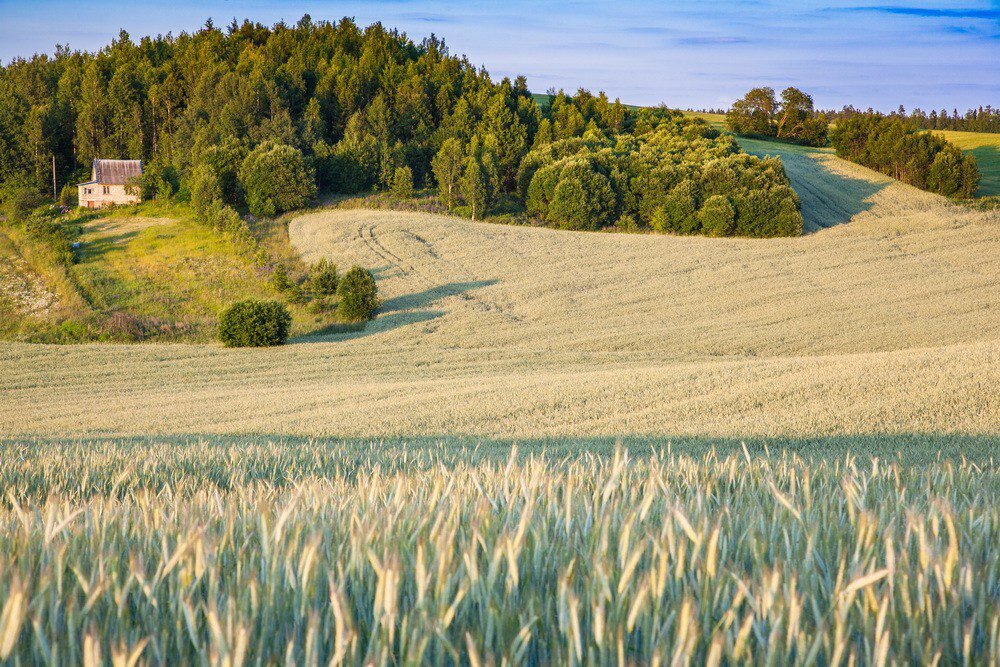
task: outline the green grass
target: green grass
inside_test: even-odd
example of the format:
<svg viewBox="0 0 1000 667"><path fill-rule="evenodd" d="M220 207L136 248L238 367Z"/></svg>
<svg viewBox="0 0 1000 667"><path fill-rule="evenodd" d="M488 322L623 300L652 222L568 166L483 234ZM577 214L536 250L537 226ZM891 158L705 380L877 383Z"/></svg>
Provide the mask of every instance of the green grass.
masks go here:
<svg viewBox="0 0 1000 667"><path fill-rule="evenodd" d="M19 249L31 267L59 297L59 305L45 319L17 313L2 300L0 308L12 315L0 332L10 337L42 342L72 342L85 339L206 341L214 339L218 313L232 302L249 298L287 300L270 284L270 268L254 262L234 241L196 221L187 206L151 202L98 213L77 210L61 219L61 224L80 226L75 262L67 266L51 259L40 244L13 229L7 233L19 241ZM290 268L293 276L301 276L308 270L288 244L287 233L277 233L283 222L274 222L271 228L259 230L269 253ZM316 312L305 304L288 304L293 316L293 337L324 330L338 323L331 310ZM0 252L10 256L16 248L6 235L0 238Z"/></svg>
<svg viewBox="0 0 1000 667"><path fill-rule="evenodd" d="M1000 134L957 131L935 131L935 133L942 136L965 152L975 156L981 177L979 188L977 192L977 197L1000 196Z"/></svg>
<svg viewBox="0 0 1000 667"><path fill-rule="evenodd" d="M174 325L198 338L211 337L218 312L232 301L249 298L280 298L279 294L271 288L253 263L241 257L232 243L204 226L188 220L162 219L116 215L109 218L101 218L85 225L79 261L71 269L92 306L102 312L126 312L141 319L161 321L168 327Z"/></svg>
<svg viewBox="0 0 1000 667"><path fill-rule="evenodd" d="M514 454L505 443L431 442L202 441L180 441L8 442L0 445L0 582L0 659L20 663L87 663L134 655L150 663L549 664L589 663L760 664L922 663L995 664L1000 657L1000 609L995 600L1000 567L994 548L1000 536L1000 468L995 460L968 462L946 459L913 466L905 457L874 460L833 452L813 459L756 447L697 452L659 442L638 451L578 448L572 454L532 444Z"/></svg>

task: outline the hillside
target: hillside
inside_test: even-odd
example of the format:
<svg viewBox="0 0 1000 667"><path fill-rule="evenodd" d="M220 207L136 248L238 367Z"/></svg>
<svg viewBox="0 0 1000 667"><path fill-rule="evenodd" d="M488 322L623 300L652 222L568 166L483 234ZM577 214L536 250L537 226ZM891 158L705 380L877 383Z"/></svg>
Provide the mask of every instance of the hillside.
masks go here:
<svg viewBox="0 0 1000 667"><path fill-rule="evenodd" d="M38 342L74 342L87 340L130 341L148 340L209 342L215 340L218 315L229 303L248 298L285 300L270 282L270 271L247 258L239 246L225 236L193 220L185 208L151 204L98 214L75 212L61 218L59 223L77 229L75 259L70 265L55 261L45 245L17 228L0 232L0 313L4 314L2 333L5 337ZM299 335L322 329L334 321L331 314L313 312L305 305L291 305L294 333ZM290 252L278 241L272 250ZM286 264L294 265L298 259L283 257Z"/></svg>
<svg viewBox="0 0 1000 667"><path fill-rule="evenodd" d="M753 150L782 153L812 233L799 238L768 241L571 232L475 223L453 217L374 211L317 211L291 221L290 239L308 261L322 257L374 267L386 305L376 321L362 333L304 338L284 348L264 351L164 345L61 347L5 345L0 349L0 371L7 379L0 428L4 433L286 433L376 436L399 434L462 434L525 437L560 435L650 434L749 437L858 437L924 434L995 435L1000 418L1000 225L996 213L968 210L837 159L827 151L759 144Z"/></svg>
<svg viewBox="0 0 1000 667"><path fill-rule="evenodd" d="M991 133L956 131L934 131L966 152L975 156L981 176L980 185L976 196L1000 196L1000 134Z"/></svg>
<svg viewBox="0 0 1000 667"><path fill-rule="evenodd" d="M1000 134L993 133L937 130L934 133L942 136L962 150L975 156L981 177L979 189L976 193L978 197L1000 196ZM739 138L740 145L748 152L760 155L781 151L784 160L786 150L790 156L795 154L794 146L743 138ZM727 131L724 114L716 114L697 112L685 112L686 116L704 119L713 127L722 131ZM802 196L802 187L808 187L808 183L800 179L795 188Z"/></svg>

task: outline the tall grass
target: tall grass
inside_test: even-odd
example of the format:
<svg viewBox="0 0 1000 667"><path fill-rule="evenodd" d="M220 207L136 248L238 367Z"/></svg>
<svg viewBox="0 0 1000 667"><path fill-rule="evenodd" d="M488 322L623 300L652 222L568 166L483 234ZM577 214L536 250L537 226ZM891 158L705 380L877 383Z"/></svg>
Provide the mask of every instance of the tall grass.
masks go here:
<svg viewBox="0 0 1000 667"><path fill-rule="evenodd" d="M843 458L809 462L791 455L709 454L696 458L660 449L639 457L620 450L609 456L488 455L478 450L253 444L197 450L181 447L91 443L87 446L9 444L2 446L0 532L0 660L72 663L330 663L698 663L839 664L847 662L994 663L1000 660L1000 465L944 460L921 468L896 460Z"/></svg>

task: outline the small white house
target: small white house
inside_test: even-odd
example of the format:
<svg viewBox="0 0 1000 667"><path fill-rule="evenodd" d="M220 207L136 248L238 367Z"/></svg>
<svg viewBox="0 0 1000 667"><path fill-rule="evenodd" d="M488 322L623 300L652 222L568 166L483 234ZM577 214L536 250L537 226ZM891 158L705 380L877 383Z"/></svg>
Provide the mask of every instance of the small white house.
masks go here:
<svg viewBox="0 0 1000 667"><path fill-rule="evenodd" d="M136 203L140 202L140 197L128 192L127 184L134 178L142 175L143 171L141 160L118 160L94 159L92 169L92 177L90 181L78 184L78 199L80 207L93 209L114 205Z"/></svg>

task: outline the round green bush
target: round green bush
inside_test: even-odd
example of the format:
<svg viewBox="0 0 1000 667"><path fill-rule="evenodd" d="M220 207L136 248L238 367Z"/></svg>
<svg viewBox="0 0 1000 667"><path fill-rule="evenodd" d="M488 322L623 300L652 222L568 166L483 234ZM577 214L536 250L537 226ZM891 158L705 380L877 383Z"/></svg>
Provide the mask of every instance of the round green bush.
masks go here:
<svg viewBox="0 0 1000 667"><path fill-rule="evenodd" d="M234 303L222 313L219 323L219 339L227 347L261 347L281 345L287 340L291 323L291 316L286 307L277 301L260 301L251 299Z"/></svg>
<svg viewBox="0 0 1000 667"><path fill-rule="evenodd" d="M272 217L287 211L305 206L317 195L317 189L314 175L299 150L291 146L270 141L260 145L248 154L240 168L240 179L246 194L246 201L251 213L257 216Z"/></svg>
<svg viewBox="0 0 1000 667"><path fill-rule="evenodd" d="M726 197L719 195L713 195L706 200L697 215L704 234L711 236L727 236L732 233L735 221L735 211L731 203Z"/></svg>
<svg viewBox="0 0 1000 667"><path fill-rule="evenodd" d="M310 268L310 282L313 293L319 296L330 296L336 293L339 282L336 265L325 258L324 258Z"/></svg>
<svg viewBox="0 0 1000 667"><path fill-rule="evenodd" d="M381 304L377 291L376 282L371 272L358 266L354 266L340 279L337 289L338 302L337 311L340 318L346 321L362 321L371 319Z"/></svg>

